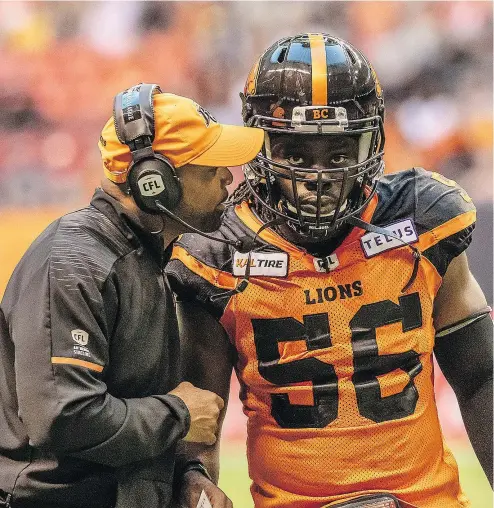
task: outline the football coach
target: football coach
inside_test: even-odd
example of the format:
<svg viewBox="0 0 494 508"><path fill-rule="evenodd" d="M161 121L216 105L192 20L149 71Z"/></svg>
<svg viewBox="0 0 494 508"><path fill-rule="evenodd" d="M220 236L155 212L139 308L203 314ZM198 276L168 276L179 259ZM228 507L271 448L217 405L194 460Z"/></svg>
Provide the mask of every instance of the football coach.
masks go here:
<svg viewBox="0 0 494 508"><path fill-rule="evenodd" d="M116 504L118 472L142 461L159 459L161 467L160 494L163 507L170 503L176 443L181 439L212 445L216 439L217 419L224 402L215 394L180 381L178 328L173 297L163 270L169 257L173 240L185 230L212 231L218 227L232 176L228 167L246 163L257 155L263 142L263 130L219 124L210 113L188 98L162 92L157 85L140 84L115 96L113 114L103 129L99 142L105 175L87 207L63 216L47 227L28 249L13 272L0 306L0 506L15 508L110 508Z"/></svg>

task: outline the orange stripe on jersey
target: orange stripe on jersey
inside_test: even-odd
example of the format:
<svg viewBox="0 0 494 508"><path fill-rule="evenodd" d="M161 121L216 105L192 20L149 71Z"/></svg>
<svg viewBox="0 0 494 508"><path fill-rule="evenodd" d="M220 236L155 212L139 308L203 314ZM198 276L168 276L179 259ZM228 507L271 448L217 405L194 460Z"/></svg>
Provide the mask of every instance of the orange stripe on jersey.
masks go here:
<svg viewBox="0 0 494 508"><path fill-rule="evenodd" d="M419 236L419 250L424 251L438 243L440 241L458 232L474 223L476 219L476 210L471 210L451 219L450 220Z"/></svg>
<svg viewBox="0 0 494 508"><path fill-rule="evenodd" d="M98 372L102 372L104 368L103 366L90 362L78 359L66 357L51 357L51 363L56 364L65 364L85 367L91 370Z"/></svg>
<svg viewBox="0 0 494 508"><path fill-rule="evenodd" d="M327 69L325 43L322 34L309 34L309 41L311 50L312 64L312 105L327 105L328 100L327 97Z"/></svg>
<svg viewBox="0 0 494 508"><path fill-rule="evenodd" d="M202 263L196 259L183 248L177 245L174 245L172 253L172 259L180 260L189 270L198 275L212 284L218 287L233 289L236 285L237 278L230 274L213 268Z"/></svg>

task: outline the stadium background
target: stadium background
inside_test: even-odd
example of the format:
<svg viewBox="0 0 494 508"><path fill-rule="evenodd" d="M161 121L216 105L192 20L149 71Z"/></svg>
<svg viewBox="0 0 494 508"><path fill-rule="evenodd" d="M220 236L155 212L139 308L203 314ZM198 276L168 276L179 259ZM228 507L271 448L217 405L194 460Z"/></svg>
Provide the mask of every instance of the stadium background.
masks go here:
<svg viewBox="0 0 494 508"><path fill-rule="evenodd" d="M18 2L0 2L0 296L18 259L35 236L57 215L86 205L103 172L96 143L102 126L110 115L114 94L141 81L159 83L164 90L192 97L223 122L241 124L239 94L252 63L267 46L282 36L307 31L324 31L350 40L370 58L382 82L386 101L386 171L394 171L414 165L432 169L460 183L474 199L479 211L478 229L468 253L472 269L492 305L492 206L493 202L492 159L493 6L491 2L328 2ZM469 446L454 397L439 372L437 376L437 397L444 432L459 461L462 482L475 508L492 507L492 496L478 464ZM245 458L245 422L237 396L238 388L235 379L224 431L221 484L239 508L251 507ZM234 168L236 184L241 178L240 168Z"/></svg>

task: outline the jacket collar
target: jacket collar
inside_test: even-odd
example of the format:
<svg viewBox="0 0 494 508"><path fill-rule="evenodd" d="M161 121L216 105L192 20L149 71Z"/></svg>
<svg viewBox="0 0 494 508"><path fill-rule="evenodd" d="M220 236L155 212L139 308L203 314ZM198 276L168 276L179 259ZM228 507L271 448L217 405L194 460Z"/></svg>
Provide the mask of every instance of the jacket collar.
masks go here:
<svg viewBox="0 0 494 508"><path fill-rule="evenodd" d="M164 258L164 252L162 238L151 233L147 230L137 216L131 213L125 208L114 198L107 193L101 188L97 188L91 200L91 205L97 209L107 217L137 249L140 245L148 250L161 266L163 266Z"/></svg>

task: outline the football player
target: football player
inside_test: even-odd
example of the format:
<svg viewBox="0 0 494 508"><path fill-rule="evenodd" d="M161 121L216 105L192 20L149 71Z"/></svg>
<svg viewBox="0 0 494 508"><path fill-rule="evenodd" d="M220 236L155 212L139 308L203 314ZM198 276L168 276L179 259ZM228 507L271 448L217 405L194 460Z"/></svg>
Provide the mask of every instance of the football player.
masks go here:
<svg viewBox="0 0 494 508"><path fill-rule="evenodd" d="M375 72L365 55L346 41L321 33L287 37L275 43L256 61L242 95L244 124L265 129L264 151L245 169L245 182L237 189L215 236L229 245L186 233L177 243L168 270L180 301L187 379L227 399L232 366L237 371L248 428L247 453L255 507L265 508L341 506L450 508L470 506L459 484L457 463L443 440L434 396L433 354L456 394L471 443L492 484L492 322L484 294L469 270L466 253L475 223L475 208L468 194L453 181L418 167L383 176L384 106L382 90ZM194 507L203 489L215 508L231 503L214 484L218 477L218 454L201 446L188 446L179 473L181 503Z"/></svg>

